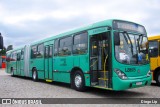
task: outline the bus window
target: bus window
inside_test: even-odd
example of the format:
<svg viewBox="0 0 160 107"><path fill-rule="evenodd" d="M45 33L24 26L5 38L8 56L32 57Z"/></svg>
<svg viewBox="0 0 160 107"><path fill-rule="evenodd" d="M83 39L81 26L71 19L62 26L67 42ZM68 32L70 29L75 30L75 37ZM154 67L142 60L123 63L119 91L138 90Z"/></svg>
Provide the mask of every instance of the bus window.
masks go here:
<svg viewBox="0 0 160 107"><path fill-rule="evenodd" d="M149 49L150 57L157 57L158 55L158 41L150 41L149 44Z"/></svg>
<svg viewBox="0 0 160 107"><path fill-rule="evenodd" d="M36 57L38 58L42 58L43 56L43 52L44 54L43 49L44 48L43 44L39 44L41 45L38 45L38 49Z"/></svg>
<svg viewBox="0 0 160 107"><path fill-rule="evenodd" d="M59 56L67 55L71 55L71 51L72 41L72 37L68 37L64 38L60 40L59 51Z"/></svg>
<svg viewBox="0 0 160 107"><path fill-rule="evenodd" d="M52 57L53 46L50 46L49 51L49 57Z"/></svg>
<svg viewBox="0 0 160 107"><path fill-rule="evenodd" d="M17 61L20 61L21 55L20 53L17 53Z"/></svg>
<svg viewBox="0 0 160 107"><path fill-rule="evenodd" d="M12 61L16 61L17 59L17 55L15 51L13 54L12 52Z"/></svg>
<svg viewBox="0 0 160 107"><path fill-rule="evenodd" d="M24 50L22 48L21 53L21 60L25 59L24 58Z"/></svg>
<svg viewBox="0 0 160 107"><path fill-rule="evenodd" d="M32 46L31 51L31 58L36 58L37 48L37 46Z"/></svg>
<svg viewBox="0 0 160 107"><path fill-rule="evenodd" d="M87 48L88 38L87 33L83 33L81 34L76 35L74 36L74 40L73 44L74 42L73 47L73 54L83 54L87 53Z"/></svg>
<svg viewBox="0 0 160 107"><path fill-rule="evenodd" d="M48 47L45 47L45 58L48 58Z"/></svg>
<svg viewBox="0 0 160 107"><path fill-rule="evenodd" d="M54 50L54 56L57 56L58 54L58 40L59 42L58 38L56 41L55 39Z"/></svg>
<svg viewBox="0 0 160 107"><path fill-rule="evenodd" d="M11 58L11 55L10 54L6 54L6 62L10 62Z"/></svg>

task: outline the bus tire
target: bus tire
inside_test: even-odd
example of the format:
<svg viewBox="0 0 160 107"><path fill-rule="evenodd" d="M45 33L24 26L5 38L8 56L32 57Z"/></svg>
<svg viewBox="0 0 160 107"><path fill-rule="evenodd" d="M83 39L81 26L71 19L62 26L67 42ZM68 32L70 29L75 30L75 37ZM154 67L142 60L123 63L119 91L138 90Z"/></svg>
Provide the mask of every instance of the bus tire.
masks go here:
<svg viewBox="0 0 160 107"><path fill-rule="evenodd" d="M156 79L155 77L156 81L156 83L159 87L160 85L160 72L159 70L156 74Z"/></svg>
<svg viewBox="0 0 160 107"><path fill-rule="evenodd" d="M33 69L32 76L33 81L36 81L34 82L38 81L38 74L36 69Z"/></svg>
<svg viewBox="0 0 160 107"><path fill-rule="evenodd" d="M14 71L12 67L11 70L11 76L14 77Z"/></svg>
<svg viewBox="0 0 160 107"><path fill-rule="evenodd" d="M79 70L75 72L72 77L74 77L72 79L73 83L72 84L74 89L78 91L85 91L86 87L85 86L85 81L83 73Z"/></svg>

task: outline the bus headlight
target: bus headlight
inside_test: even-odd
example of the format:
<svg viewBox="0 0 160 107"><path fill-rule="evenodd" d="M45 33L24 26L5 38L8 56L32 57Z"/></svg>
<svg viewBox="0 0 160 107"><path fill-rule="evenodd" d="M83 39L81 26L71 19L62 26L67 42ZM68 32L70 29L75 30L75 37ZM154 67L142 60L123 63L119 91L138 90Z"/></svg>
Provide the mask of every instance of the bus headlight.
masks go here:
<svg viewBox="0 0 160 107"><path fill-rule="evenodd" d="M126 74L121 71L118 69L114 69L114 70L119 77L120 78L124 80L128 78L127 77Z"/></svg>
<svg viewBox="0 0 160 107"><path fill-rule="evenodd" d="M149 70L147 74L147 77L151 76L151 71Z"/></svg>

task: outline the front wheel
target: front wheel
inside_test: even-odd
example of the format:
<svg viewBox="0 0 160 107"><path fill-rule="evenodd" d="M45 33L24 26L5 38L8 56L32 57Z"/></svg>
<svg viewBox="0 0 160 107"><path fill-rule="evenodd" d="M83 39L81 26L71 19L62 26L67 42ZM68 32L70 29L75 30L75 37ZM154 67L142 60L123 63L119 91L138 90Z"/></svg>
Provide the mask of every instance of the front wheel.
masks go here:
<svg viewBox="0 0 160 107"><path fill-rule="evenodd" d="M72 80L73 78L73 88L78 91L84 91L86 89L85 85L85 81L83 73L80 71L76 71L74 74Z"/></svg>
<svg viewBox="0 0 160 107"><path fill-rule="evenodd" d="M160 70L156 75L156 83L159 87L160 85Z"/></svg>

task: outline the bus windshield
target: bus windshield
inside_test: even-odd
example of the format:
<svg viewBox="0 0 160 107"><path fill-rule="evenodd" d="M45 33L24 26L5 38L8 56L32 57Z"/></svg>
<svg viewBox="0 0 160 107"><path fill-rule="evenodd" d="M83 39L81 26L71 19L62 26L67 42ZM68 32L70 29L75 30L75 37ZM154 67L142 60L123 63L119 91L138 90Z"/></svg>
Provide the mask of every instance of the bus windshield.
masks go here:
<svg viewBox="0 0 160 107"><path fill-rule="evenodd" d="M148 54L148 41L147 37L146 37L142 35L129 34L125 32L121 33L119 33L120 39L120 44L118 45L115 44L115 56L118 62L120 62L124 64L145 64L149 63Z"/></svg>

